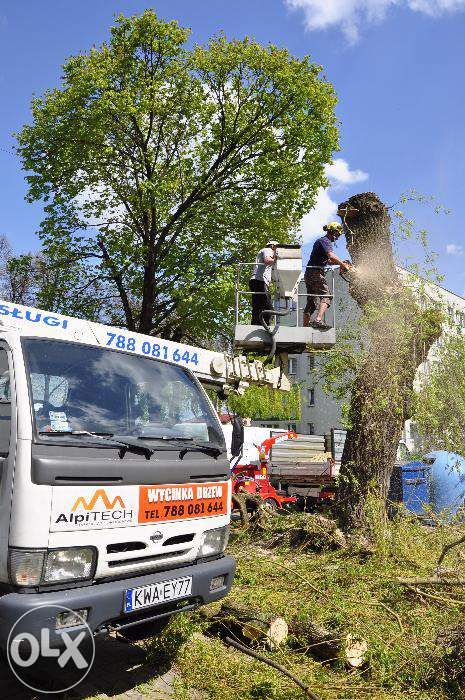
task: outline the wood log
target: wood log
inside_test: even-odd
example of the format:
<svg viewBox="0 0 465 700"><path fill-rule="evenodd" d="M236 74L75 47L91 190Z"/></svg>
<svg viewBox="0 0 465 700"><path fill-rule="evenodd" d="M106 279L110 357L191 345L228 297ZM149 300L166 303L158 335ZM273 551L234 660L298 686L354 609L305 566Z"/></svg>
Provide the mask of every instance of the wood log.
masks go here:
<svg viewBox="0 0 465 700"><path fill-rule="evenodd" d="M270 613L266 613L252 609L248 606L228 602L222 604L219 610L208 617L210 624L208 632L224 639L227 636L232 636L249 645L265 645L270 649L275 649L285 642L288 636L288 626L284 618Z"/></svg>
<svg viewBox="0 0 465 700"><path fill-rule="evenodd" d="M295 640L294 644L317 660L326 663L331 663L341 659L350 668L358 668L364 664L368 646L366 641L349 633L342 636L338 631L326 629L307 618L291 625L291 632Z"/></svg>
<svg viewBox="0 0 465 700"><path fill-rule="evenodd" d="M327 629L314 623L311 620L308 619L298 622L291 626L291 631L295 639L294 647L296 646L318 660L324 662L330 662L339 658L341 647L340 635L336 631Z"/></svg>
<svg viewBox="0 0 465 700"><path fill-rule="evenodd" d="M346 665L352 668L360 668L365 662L366 653L368 649L367 641L349 633L346 636L344 642L344 658Z"/></svg>
<svg viewBox="0 0 465 700"><path fill-rule="evenodd" d="M461 586L465 586L465 578L446 578L432 577L423 579L419 578L406 579L400 578L395 581L401 585L410 586L438 586L451 587L455 586L459 587Z"/></svg>

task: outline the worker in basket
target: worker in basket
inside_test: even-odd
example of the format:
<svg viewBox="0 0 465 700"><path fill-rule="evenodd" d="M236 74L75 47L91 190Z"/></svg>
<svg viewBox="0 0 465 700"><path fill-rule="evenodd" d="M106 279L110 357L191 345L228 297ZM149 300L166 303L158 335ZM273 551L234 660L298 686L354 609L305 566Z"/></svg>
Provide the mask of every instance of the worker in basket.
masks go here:
<svg viewBox="0 0 465 700"><path fill-rule="evenodd" d="M269 287L271 280L272 269L276 259L276 249L279 244L277 241L270 240L257 254L252 275L249 281L249 288L252 293L252 325L262 325L262 321L269 323L272 314L265 311L272 309L271 297L269 293Z"/></svg>
<svg viewBox="0 0 465 700"><path fill-rule="evenodd" d="M333 245L343 233L342 225L337 222L331 222L322 227L326 234L315 241L305 272L304 278L307 292L307 303L304 310L303 323L305 327L311 326L322 331L332 328L325 323L325 313L331 305L331 296L324 269L329 265L337 265L342 270L349 270L353 267L350 262L341 260L334 254ZM311 322L311 316L316 311L316 318Z"/></svg>

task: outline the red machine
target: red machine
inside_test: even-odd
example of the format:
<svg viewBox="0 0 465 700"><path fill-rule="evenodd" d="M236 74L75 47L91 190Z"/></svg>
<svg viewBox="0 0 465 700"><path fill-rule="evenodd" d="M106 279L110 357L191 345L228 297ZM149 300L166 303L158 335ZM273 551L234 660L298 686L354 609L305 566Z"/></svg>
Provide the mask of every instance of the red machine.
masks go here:
<svg viewBox="0 0 465 700"><path fill-rule="evenodd" d="M286 504L297 503L297 498L293 496L290 497L279 494L269 481L268 474L268 459L271 447L275 444L287 440L296 438L297 434L293 431L288 431L284 433L265 439L260 446L257 446L259 457L259 465L254 464L236 465L232 471L232 484L233 492L236 493L243 491L260 496L271 508L283 508Z"/></svg>

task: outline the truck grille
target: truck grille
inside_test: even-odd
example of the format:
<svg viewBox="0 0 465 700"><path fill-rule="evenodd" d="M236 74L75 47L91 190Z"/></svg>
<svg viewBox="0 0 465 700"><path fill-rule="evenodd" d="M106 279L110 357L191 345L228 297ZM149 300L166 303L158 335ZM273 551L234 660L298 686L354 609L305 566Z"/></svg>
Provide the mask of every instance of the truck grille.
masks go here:
<svg viewBox="0 0 465 700"><path fill-rule="evenodd" d="M156 562L162 560L167 560L171 558L176 558L184 555L188 553L190 549L185 549L172 552L164 552L163 554L141 557L136 557L120 560L114 560L108 562L108 567L113 568L137 564L145 564L151 562Z"/></svg>

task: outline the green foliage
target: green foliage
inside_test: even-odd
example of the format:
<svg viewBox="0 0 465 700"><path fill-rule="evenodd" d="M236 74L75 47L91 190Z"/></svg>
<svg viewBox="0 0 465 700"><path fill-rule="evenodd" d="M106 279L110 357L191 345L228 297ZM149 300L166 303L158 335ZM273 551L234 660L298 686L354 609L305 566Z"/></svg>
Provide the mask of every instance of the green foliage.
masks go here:
<svg viewBox="0 0 465 700"><path fill-rule="evenodd" d="M300 388L298 384L292 386L291 391L287 392L267 387L252 386L248 388L242 396L231 394L228 398L228 406L230 410L243 417L248 417L254 420L292 420L296 421L300 420L301 412L301 405Z"/></svg>
<svg viewBox="0 0 465 700"><path fill-rule="evenodd" d="M421 436L425 449L442 449L458 453L465 454L465 382L464 378L465 356L465 336L458 330L444 336L441 343L435 348L434 352L421 376L421 380L415 398L413 417Z"/></svg>
<svg viewBox="0 0 465 700"><path fill-rule="evenodd" d="M120 324L142 332L155 332L167 338L210 338L229 332L235 262L249 261L270 235L289 242L303 214L313 206L318 188L325 184L324 165L330 161L338 139L334 109L336 100L332 86L308 57L296 58L274 45L262 46L250 39L228 41L223 35L213 37L206 45L189 45L189 30L160 19L148 9L141 16L117 17L109 42L68 59L63 68L63 84L32 101L32 123L23 127L18 136L18 150L29 182L28 200L44 202L46 213L39 232L45 252L58 271L58 296L54 284L44 284L40 300L43 305Z"/></svg>
<svg viewBox="0 0 465 700"><path fill-rule="evenodd" d="M361 330L362 320L357 323L349 324L339 332L336 345L334 349L321 355L321 359L318 366L317 375L317 380L322 382L322 386L325 393L332 394L337 400L346 401L350 399L354 381L365 356L365 351L361 342Z"/></svg>
<svg viewBox="0 0 465 700"><path fill-rule="evenodd" d="M444 276L440 272L437 266L437 254L429 247L429 233L426 229L418 228L414 217L409 213L408 208L411 204L431 208L436 215L447 215L451 213L449 209L437 201L435 197L423 195L414 189L410 190L400 196L399 203L403 208L394 210L392 231L393 243L398 264L412 275L436 284L441 284L444 280ZM405 257L401 254L400 245L406 242L416 244L417 250L420 254L420 259L414 260Z"/></svg>

